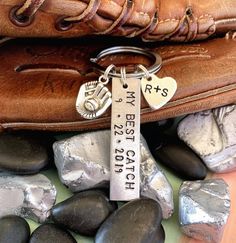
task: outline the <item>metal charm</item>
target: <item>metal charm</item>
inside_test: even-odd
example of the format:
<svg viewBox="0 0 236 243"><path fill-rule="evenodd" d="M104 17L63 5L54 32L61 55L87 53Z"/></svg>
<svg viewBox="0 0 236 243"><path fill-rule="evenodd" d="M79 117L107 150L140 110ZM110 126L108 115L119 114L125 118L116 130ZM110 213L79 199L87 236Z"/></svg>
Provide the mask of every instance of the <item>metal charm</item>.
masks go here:
<svg viewBox="0 0 236 243"><path fill-rule="evenodd" d="M111 104L111 95L110 91L106 88L102 82L96 81L92 81L82 85L79 91L79 92L76 103L76 108L78 112L83 118L88 119L94 119L102 115L108 108Z"/></svg>
<svg viewBox="0 0 236 243"><path fill-rule="evenodd" d="M112 81L112 90L113 94L112 103L111 137L110 167L111 171L110 192L110 199L113 200L128 201L134 199L139 198L140 194L140 137L140 79L134 78L125 79L113 78ZM123 80L123 86L121 83Z"/></svg>
<svg viewBox="0 0 236 243"><path fill-rule="evenodd" d="M166 104L174 95L177 89L177 85L176 81L172 78L171 77L159 78L156 75L152 74L154 75L150 75L147 77L143 77L141 80L141 86L143 95L145 98L150 107L155 110L160 108Z"/></svg>

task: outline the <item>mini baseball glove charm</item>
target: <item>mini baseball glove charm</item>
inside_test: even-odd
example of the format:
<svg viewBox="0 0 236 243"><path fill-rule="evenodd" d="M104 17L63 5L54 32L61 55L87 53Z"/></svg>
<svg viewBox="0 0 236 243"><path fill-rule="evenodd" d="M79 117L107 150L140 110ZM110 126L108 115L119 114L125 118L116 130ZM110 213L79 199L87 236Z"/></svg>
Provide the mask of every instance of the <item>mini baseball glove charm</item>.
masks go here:
<svg viewBox="0 0 236 243"><path fill-rule="evenodd" d="M92 81L82 85L79 91L79 92L76 103L76 109L81 116L86 119L95 119L103 114L108 108L111 104L111 95L110 91L106 88L102 82L98 81Z"/></svg>

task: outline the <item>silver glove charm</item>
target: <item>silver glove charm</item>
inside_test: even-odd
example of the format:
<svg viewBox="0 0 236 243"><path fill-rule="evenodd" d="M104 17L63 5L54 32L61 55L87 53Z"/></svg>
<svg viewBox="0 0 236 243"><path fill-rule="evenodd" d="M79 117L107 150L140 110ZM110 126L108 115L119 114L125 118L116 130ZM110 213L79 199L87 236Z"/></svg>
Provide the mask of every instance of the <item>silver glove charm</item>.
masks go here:
<svg viewBox="0 0 236 243"><path fill-rule="evenodd" d="M98 81L92 81L82 85L79 91L79 92L76 103L76 109L81 116L86 119L94 119L100 116L108 109L111 104L111 92L107 89L109 88L105 87L103 83Z"/></svg>

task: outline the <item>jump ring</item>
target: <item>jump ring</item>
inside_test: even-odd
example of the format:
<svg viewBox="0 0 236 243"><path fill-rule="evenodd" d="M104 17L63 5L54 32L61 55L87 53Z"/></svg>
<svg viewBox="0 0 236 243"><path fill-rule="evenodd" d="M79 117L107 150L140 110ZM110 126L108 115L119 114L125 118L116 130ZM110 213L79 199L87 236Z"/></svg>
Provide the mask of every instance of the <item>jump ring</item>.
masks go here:
<svg viewBox="0 0 236 243"><path fill-rule="evenodd" d="M121 67L120 71L121 77L121 81L122 85L124 88L127 87L126 78L126 70L124 66L122 67Z"/></svg>
<svg viewBox="0 0 236 243"><path fill-rule="evenodd" d="M144 72L147 79L148 80L152 79L151 78L151 75L147 69L146 67L141 64L140 64L136 66Z"/></svg>
<svg viewBox="0 0 236 243"><path fill-rule="evenodd" d="M115 68L115 66L116 65L112 64L108 66L105 71L104 74L99 77L98 81L104 84L104 85L108 84L109 80L109 75L111 71L111 70Z"/></svg>

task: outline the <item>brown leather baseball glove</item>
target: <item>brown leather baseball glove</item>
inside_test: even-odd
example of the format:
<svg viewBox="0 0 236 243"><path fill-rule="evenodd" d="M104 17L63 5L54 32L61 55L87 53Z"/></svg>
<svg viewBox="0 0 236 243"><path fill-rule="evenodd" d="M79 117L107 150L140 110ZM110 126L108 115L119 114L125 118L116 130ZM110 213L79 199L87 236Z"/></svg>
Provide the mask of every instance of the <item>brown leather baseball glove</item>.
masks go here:
<svg viewBox="0 0 236 243"><path fill-rule="evenodd" d="M5 0L0 2L0 36L21 37L75 37L94 34L100 35L105 34L109 35L133 37L140 36L147 41L163 40L188 41L198 39L204 39L214 34L220 34L236 29L236 1L234 0L175 0L75 0Z"/></svg>
<svg viewBox="0 0 236 243"><path fill-rule="evenodd" d="M83 44L76 40L51 40L24 40L19 39L2 41L0 48L0 122L2 130L7 129L31 129L54 130L85 130L109 127L110 121L110 109L101 117L94 120L85 120L76 112L75 103L81 84L89 80L96 80L99 76L92 71L89 59L94 50L104 48L110 45L105 43L105 39L96 39L90 38ZM200 42L185 44L159 45L151 43L150 49L160 54L163 59L163 68L156 74L160 77L171 76L177 81L178 85L177 93L168 104L159 110L153 112L142 98L142 123L176 116L212 108L236 102L236 42L231 35L227 35L228 38L222 38ZM146 65L148 61L139 55L130 56L123 55L108 56L101 61L100 65L117 64L142 63ZM112 39L112 45L133 44L118 40ZM94 44L96 40L96 48Z"/></svg>

